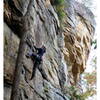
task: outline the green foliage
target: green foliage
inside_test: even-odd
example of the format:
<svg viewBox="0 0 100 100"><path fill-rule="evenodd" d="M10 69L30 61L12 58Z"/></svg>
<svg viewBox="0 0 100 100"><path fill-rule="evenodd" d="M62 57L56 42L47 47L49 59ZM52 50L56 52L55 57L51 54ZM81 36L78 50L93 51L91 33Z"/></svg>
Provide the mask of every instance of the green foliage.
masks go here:
<svg viewBox="0 0 100 100"><path fill-rule="evenodd" d="M64 0L54 0L54 5L60 5L64 3Z"/></svg>
<svg viewBox="0 0 100 100"><path fill-rule="evenodd" d="M62 21L65 15L66 15L64 11L65 4L64 1L66 0L54 0L54 3L58 17L60 21Z"/></svg>
<svg viewBox="0 0 100 100"><path fill-rule="evenodd" d="M97 47L97 39L96 39L92 41L91 45L95 46L94 47L95 50Z"/></svg>
<svg viewBox="0 0 100 100"><path fill-rule="evenodd" d="M86 79L86 82L89 83L87 84L91 86L95 84L96 82L96 72L94 71L91 73L85 73L84 79Z"/></svg>
<svg viewBox="0 0 100 100"><path fill-rule="evenodd" d="M94 95L95 93L96 95L96 91L93 90L95 89L90 89L89 91L89 89L81 95L82 100L85 100L89 97Z"/></svg>
<svg viewBox="0 0 100 100"><path fill-rule="evenodd" d="M71 96L70 100L84 100L81 94L78 93L78 88L74 86L70 86L72 87L69 87L70 94Z"/></svg>
<svg viewBox="0 0 100 100"><path fill-rule="evenodd" d="M65 15L64 9L64 5L58 5L60 6L56 6L56 10L58 15L59 20L61 20L62 21Z"/></svg>
<svg viewBox="0 0 100 100"><path fill-rule="evenodd" d="M79 88L75 86L72 86L68 88L68 92L70 96L71 94L71 96L70 100L85 100L90 96L92 96L97 93L96 92L94 89L89 89L89 88L84 92L83 93L81 92L80 94L79 89Z"/></svg>
<svg viewBox="0 0 100 100"><path fill-rule="evenodd" d="M82 83L85 83L83 84L85 89L86 89L81 95L82 99L84 100L91 96L91 97L95 95L96 95L96 71L92 71L94 72L89 73L91 72L87 73L89 72L85 72L82 80Z"/></svg>

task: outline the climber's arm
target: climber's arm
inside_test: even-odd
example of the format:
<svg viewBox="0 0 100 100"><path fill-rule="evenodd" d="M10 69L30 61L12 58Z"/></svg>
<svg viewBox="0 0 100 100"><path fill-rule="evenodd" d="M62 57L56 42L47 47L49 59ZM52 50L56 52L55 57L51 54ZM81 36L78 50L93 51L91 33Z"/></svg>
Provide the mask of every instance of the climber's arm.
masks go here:
<svg viewBox="0 0 100 100"><path fill-rule="evenodd" d="M38 51L42 48L37 48L35 45L34 48Z"/></svg>
<svg viewBox="0 0 100 100"><path fill-rule="evenodd" d="M34 48L37 50L38 49L34 44Z"/></svg>

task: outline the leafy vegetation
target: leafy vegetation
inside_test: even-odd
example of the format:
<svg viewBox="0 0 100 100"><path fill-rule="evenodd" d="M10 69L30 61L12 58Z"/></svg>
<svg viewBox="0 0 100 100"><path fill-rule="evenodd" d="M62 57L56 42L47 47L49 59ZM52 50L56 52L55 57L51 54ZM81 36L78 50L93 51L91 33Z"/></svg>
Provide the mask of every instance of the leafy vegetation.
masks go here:
<svg viewBox="0 0 100 100"><path fill-rule="evenodd" d="M96 91L92 88L89 89L88 87L87 90L85 92L81 92L79 91L80 89L79 88L75 86L71 86L70 88L69 86L69 95L71 96L70 99L71 100L85 100L89 97L94 95L95 93L96 95Z"/></svg>
<svg viewBox="0 0 100 100"><path fill-rule="evenodd" d="M64 3L64 0L54 0L54 5L60 5Z"/></svg>
<svg viewBox="0 0 100 100"><path fill-rule="evenodd" d="M65 4L64 1L66 0L54 0L54 4L56 9L56 11L58 15L59 20L62 21L65 15L66 15L64 11Z"/></svg>
<svg viewBox="0 0 100 100"><path fill-rule="evenodd" d="M83 80L82 81L84 82L84 86L86 90L85 91L83 95L84 98L88 98L90 96L91 97L95 95L96 95L96 70L95 70L90 73L86 72L85 74L84 72Z"/></svg>
<svg viewBox="0 0 100 100"><path fill-rule="evenodd" d="M92 41L91 45L95 46L94 47L95 50L97 47L97 39L96 39Z"/></svg>
<svg viewBox="0 0 100 100"><path fill-rule="evenodd" d="M70 100L84 100L81 94L81 93L78 92L79 89L75 86L71 86L68 88L69 92L70 97L71 95Z"/></svg>
<svg viewBox="0 0 100 100"><path fill-rule="evenodd" d="M58 15L59 20L61 20L62 21L65 15L64 9L64 5L59 5L61 6L56 6L56 10Z"/></svg>

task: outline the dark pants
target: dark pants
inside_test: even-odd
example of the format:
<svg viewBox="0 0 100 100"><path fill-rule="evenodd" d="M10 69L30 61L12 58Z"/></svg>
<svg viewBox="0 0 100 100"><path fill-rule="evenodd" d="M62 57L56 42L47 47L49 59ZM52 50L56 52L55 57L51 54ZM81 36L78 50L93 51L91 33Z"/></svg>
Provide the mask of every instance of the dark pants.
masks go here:
<svg viewBox="0 0 100 100"><path fill-rule="evenodd" d="M48 80L47 76L42 66L42 58L39 56L35 54L32 54L32 59L34 62L33 70L31 78L32 80L33 78L34 77L36 72L36 68L38 68L38 70L39 70L41 74L44 79Z"/></svg>
<svg viewBox="0 0 100 100"><path fill-rule="evenodd" d="M40 72L42 76L45 80L48 80L47 76L42 66L42 62L41 64L36 61L35 62L33 68L33 70L31 78L32 80L35 76L36 70L37 67Z"/></svg>
<svg viewBox="0 0 100 100"><path fill-rule="evenodd" d="M34 54L31 55L33 62L34 60L40 63L42 62L42 57L40 55L32 53Z"/></svg>

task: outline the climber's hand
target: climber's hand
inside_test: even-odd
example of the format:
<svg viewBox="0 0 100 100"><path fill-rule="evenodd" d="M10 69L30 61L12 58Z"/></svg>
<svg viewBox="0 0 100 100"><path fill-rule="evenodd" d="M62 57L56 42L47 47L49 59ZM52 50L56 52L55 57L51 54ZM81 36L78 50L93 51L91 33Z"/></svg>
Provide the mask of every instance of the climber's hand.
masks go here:
<svg viewBox="0 0 100 100"><path fill-rule="evenodd" d="M30 58L31 57L29 53L27 53L26 56L28 58Z"/></svg>

